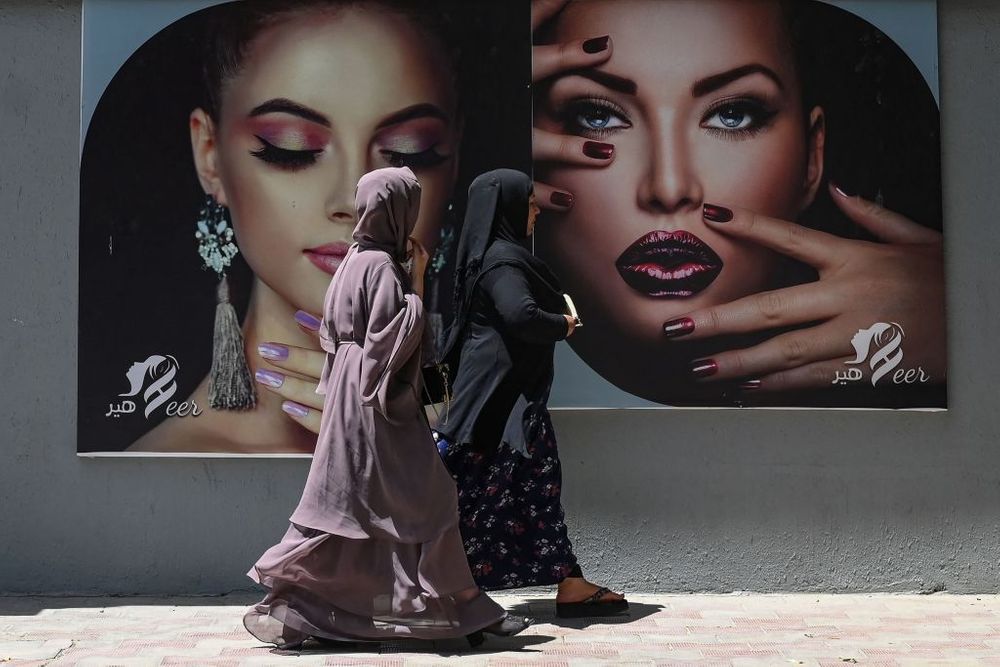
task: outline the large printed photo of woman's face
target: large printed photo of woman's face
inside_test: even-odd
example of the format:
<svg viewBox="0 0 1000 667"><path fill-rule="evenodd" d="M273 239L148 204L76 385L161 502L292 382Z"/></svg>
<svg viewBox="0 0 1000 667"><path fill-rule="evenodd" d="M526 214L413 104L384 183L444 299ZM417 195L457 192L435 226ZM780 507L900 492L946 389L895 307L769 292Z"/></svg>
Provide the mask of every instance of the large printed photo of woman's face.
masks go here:
<svg viewBox="0 0 1000 667"><path fill-rule="evenodd" d="M635 397L670 405L762 405L874 407L943 407L946 377L939 125L938 106L929 85L904 51L879 29L849 12L815 0L569 0L553 13L551 3L536 2L535 47L604 41L603 60L593 66L559 72L534 86L534 126L544 136L586 141L603 163L572 164L549 158L535 161L535 179L558 197L537 225L536 253L551 264L578 307L584 324L568 341L576 355L605 380ZM858 334L883 324L898 333L894 339L881 328L862 356L851 344Z"/></svg>
<svg viewBox="0 0 1000 667"><path fill-rule="evenodd" d="M163 27L122 63L97 103L84 137L81 180L80 451L124 451L274 453L311 451L316 436L289 417L286 403L262 388L253 410L212 410L207 403L207 375L211 362L217 274L204 268L197 239L199 212L209 203L223 207L238 253L226 276L238 315L251 371L264 383L277 381L258 349L272 345L319 349L314 335L304 326L301 313L320 314L326 288L346 252L356 220L354 190L362 174L384 166L409 166L422 184L421 209L414 237L433 254L428 304L440 321L450 301L448 254L469 181L478 173L499 166L530 169L530 93L523 83L528 79L529 6L527 2L360 0L246 0L209 6ZM84 24L102 39L128 38L110 21ZM120 13L141 12L141 5L118 4ZM148 366L165 372L132 372ZM297 376L294 367L279 377ZM313 380L303 368L299 379Z"/></svg>

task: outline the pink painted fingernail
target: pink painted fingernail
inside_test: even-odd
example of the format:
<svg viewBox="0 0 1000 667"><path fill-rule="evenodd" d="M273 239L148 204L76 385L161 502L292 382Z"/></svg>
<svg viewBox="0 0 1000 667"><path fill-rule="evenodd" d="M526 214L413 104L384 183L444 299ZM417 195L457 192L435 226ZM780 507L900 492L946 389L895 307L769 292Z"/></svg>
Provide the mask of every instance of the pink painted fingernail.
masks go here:
<svg viewBox="0 0 1000 667"><path fill-rule="evenodd" d="M266 359L280 361L287 360L289 355L289 350L287 346L275 343L267 342L258 345L258 352L260 356Z"/></svg>
<svg viewBox="0 0 1000 667"><path fill-rule="evenodd" d="M663 326L665 335L669 338L681 337L689 334L693 332L695 328L695 324L693 319L685 317L666 322Z"/></svg>
<svg viewBox="0 0 1000 667"><path fill-rule="evenodd" d="M260 369L255 372L255 380L259 383L270 387L277 388L282 387L285 377L283 374L265 369Z"/></svg>
<svg viewBox="0 0 1000 667"><path fill-rule="evenodd" d="M309 414L309 409L302 405L292 401L284 401L282 404L282 410L293 417L304 418Z"/></svg>
<svg viewBox="0 0 1000 667"><path fill-rule="evenodd" d="M850 194L837 183L832 183L835 191L841 196L847 198L851 198L853 195Z"/></svg>
<svg viewBox="0 0 1000 667"><path fill-rule="evenodd" d="M318 331L320 327L320 320L311 314L301 310L297 310L294 317L297 322L304 327L314 331Z"/></svg>
<svg viewBox="0 0 1000 667"><path fill-rule="evenodd" d="M739 389L744 390L750 391L758 389L761 387L761 380L757 379L745 381L739 385Z"/></svg>
<svg viewBox="0 0 1000 667"><path fill-rule="evenodd" d="M690 371L693 376L697 378L703 378L715 375L718 371L718 365L716 361L710 358L692 361L690 365Z"/></svg>

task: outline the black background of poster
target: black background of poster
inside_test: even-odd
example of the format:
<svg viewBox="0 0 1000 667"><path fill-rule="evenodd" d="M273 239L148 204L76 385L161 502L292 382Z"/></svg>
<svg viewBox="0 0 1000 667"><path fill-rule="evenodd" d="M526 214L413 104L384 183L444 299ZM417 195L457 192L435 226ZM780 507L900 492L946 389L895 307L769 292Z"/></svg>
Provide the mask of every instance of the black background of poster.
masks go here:
<svg viewBox="0 0 1000 667"><path fill-rule="evenodd" d="M215 306L215 273L202 270L194 236L196 216L205 199L194 172L188 128L188 113L202 103L201 58L205 24L212 12L225 11L224 6L194 12L163 29L136 51L120 69L103 94L87 130L81 168L78 452L121 451L164 418L163 408L146 420L141 411L116 419L106 416L109 408L129 386L124 374L132 363L154 354L175 356L180 363L174 400L183 401L209 370ZM528 0L434 0L462 30L456 34L461 54L458 71L465 117L459 176L453 200L456 213L463 211L467 186L478 173L502 166L530 171L531 112L530 81L530 13ZM240 256L228 273L238 315L243 316L252 274Z"/></svg>

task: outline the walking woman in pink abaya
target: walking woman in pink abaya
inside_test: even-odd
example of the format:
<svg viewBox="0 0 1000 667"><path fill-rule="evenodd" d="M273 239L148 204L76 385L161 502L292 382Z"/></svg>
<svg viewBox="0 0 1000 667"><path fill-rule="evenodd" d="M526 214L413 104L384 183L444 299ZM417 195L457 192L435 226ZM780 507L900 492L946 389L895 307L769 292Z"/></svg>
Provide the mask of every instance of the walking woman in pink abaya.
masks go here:
<svg viewBox="0 0 1000 667"><path fill-rule="evenodd" d="M245 615L245 627L259 640L294 649L310 639L325 643L468 637L473 646L482 641L483 633L510 636L524 630L532 621L508 614L476 586L468 566L459 529L455 485L439 457L422 410L420 395L420 350L424 327L423 278L428 253L411 236L419 211L420 187L412 171L406 167L375 170L360 179L356 196L358 223L353 234L354 243L327 290L319 338L327 356L317 393L325 394L322 424L304 492L282 540L264 553L248 574L268 590L265 598ZM402 266L412 256L412 272Z"/></svg>

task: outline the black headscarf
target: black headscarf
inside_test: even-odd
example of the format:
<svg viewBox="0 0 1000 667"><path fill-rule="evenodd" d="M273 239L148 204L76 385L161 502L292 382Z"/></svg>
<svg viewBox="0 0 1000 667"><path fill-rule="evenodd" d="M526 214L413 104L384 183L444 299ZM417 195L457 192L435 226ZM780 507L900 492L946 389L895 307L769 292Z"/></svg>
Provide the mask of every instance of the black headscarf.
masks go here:
<svg viewBox="0 0 1000 667"><path fill-rule="evenodd" d="M530 177L522 172L509 169L499 169L479 175L470 186L466 213L457 248L454 296L454 316L442 357L447 358L454 351L467 322L478 280L485 272L502 265L514 265L528 273L534 285L550 291L558 297L562 293L555 276L544 262L533 255L529 249L527 223L530 197L533 191L533 183Z"/></svg>

